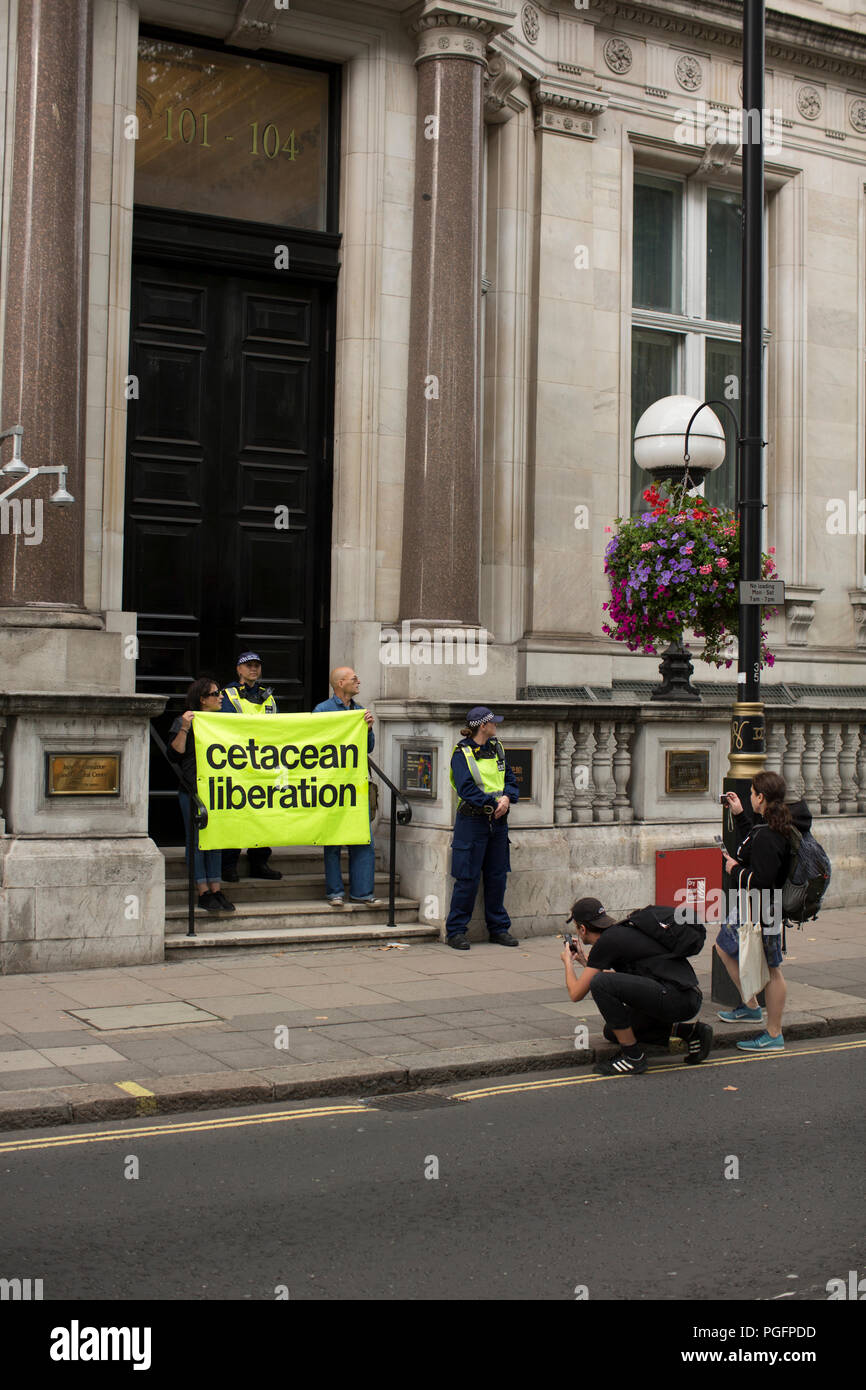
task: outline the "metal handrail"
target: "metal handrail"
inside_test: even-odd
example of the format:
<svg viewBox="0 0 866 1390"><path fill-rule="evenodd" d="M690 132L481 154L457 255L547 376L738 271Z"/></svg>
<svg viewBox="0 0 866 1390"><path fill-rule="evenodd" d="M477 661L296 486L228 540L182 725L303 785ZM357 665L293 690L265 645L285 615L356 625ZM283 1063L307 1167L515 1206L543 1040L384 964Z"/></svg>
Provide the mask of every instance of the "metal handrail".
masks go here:
<svg viewBox="0 0 866 1390"><path fill-rule="evenodd" d="M150 733L159 750L175 774L182 790L190 797L190 814L186 831L186 854L188 865L188 936L196 936L194 916L197 896L195 883L194 862L194 854L197 843L198 831L207 825L208 817L207 809L196 793L190 792L183 781L183 776L179 765L168 756L167 746L151 722Z"/></svg>
<svg viewBox="0 0 866 1390"><path fill-rule="evenodd" d="M410 803L394 784L372 759L368 757L368 766L387 786L391 792L389 858L389 903L388 928L396 927L395 916L395 872L396 850L396 826L398 821L402 826L411 823L412 811ZM404 810L397 811L397 799L402 802Z"/></svg>

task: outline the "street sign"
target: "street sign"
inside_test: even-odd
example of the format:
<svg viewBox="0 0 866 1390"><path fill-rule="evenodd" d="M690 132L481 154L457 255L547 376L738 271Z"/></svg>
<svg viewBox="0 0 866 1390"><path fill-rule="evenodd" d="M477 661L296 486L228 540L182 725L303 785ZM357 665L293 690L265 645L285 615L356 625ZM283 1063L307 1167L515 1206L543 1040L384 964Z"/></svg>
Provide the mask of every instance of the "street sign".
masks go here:
<svg viewBox="0 0 866 1390"><path fill-rule="evenodd" d="M783 604L785 599L785 586L783 580L741 581L739 585L739 600L741 605L765 605L770 606Z"/></svg>

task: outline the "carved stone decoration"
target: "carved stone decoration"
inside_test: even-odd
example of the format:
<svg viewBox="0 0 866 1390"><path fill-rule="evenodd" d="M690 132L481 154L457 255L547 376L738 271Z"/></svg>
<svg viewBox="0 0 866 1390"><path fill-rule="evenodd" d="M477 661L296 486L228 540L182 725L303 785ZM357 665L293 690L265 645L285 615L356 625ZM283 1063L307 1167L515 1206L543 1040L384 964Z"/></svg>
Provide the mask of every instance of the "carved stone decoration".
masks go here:
<svg viewBox="0 0 866 1390"><path fill-rule="evenodd" d="M786 586L785 599L786 637L790 646L803 647L807 645L808 631L814 619L816 602L824 591L822 587Z"/></svg>
<svg viewBox="0 0 866 1390"><path fill-rule="evenodd" d="M592 774L592 756L594 748L594 742L591 725L581 721L576 727L575 742L572 757L572 777L575 793L572 803L572 823L591 824L593 819L593 801L595 789Z"/></svg>
<svg viewBox="0 0 866 1390"><path fill-rule="evenodd" d="M814 86L805 86L798 89L796 100L799 113L807 120L815 120L820 116L822 109L822 100L819 92Z"/></svg>
<svg viewBox="0 0 866 1390"><path fill-rule="evenodd" d="M823 793L821 801L822 814L838 815L840 810L840 796L842 784L840 775L838 758L841 727L839 723L829 722L824 725L825 734L820 763L823 786Z"/></svg>
<svg viewBox="0 0 866 1390"><path fill-rule="evenodd" d="M788 721L785 726L786 743L784 755L782 772L788 787L791 799L801 799L804 793L804 785L802 773L802 761L805 744L805 731L802 723L798 721Z"/></svg>
<svg viewBox="0 0 866 1390"><path fill-rule="evenodd" d="M858 97L851 105L849 109L849 119L850 123L854 129L861 133L866 134L866 100Z"/></svg>
<svg viewBox="0 0 866 1390"><path fill-rule="evenodd" d="M572 819L572 805L575 793L575 788L571 773L571 761L575 746L575 741L569 725L564 723L556 724L556 778L554 800L554 824L570 824Z"/></svg>
<svg viewBox="0 0 866 1390"><path fill-rule="evenodd" d="M474 16L435 11L419 18L410 28L418 37L418 46L415 64L429 57L444 55L469 59L484 64L487 44L496 36L500 26L491 21Z"/></svg>
<svg viewBox="0 0 866 1390"><path fill-rule="evenodd" d="M631 69L633 59L631 47L624 40L617 38L611 38L605 43L603 51L605 61L610 70L622 76Z"/></svg>
<svg viewBox="0 0 866 1390"><path fill-rule="evenodd" d="M594 118L605 110L605 102L598 99L602 94L596 89L589 89L585 94L570 87L561 86L553 79L535 82L532 87L532 100L536 109L535 128L554 129L562 133L585 138L595 138Z"/></svg>
<svg viewBox="0 0 866 1390"><path fill-rule="evenodd" d="M684 90L691 91L697 90L701 87L703 79L703 73L700 62L692 55L682 55L677 61L675 68L675 75L678 83Z"/></svg>
<svg viewBox="0 0 866 1390"><path fill-rule="evenodd" d="M857 809L860 814L866 813L866 725L859 725L860 741L857 757L857 780L858 784Z"/></svg>
<svg viewBox="0 0 866 1390"><path fill-rule="evenodd" d="M514 113L514 108L508 103L508 99L521 78L521 71L518 65L499 52L494 51L489 54L485 82L484 109L484 119L489 124L506 123ZM526 103L520 103L521 107Z"/></svg>
<svg viewBox="0 0 866 1390"><path fill-rule="evenodd" d="M613 777L612 766L614 743L614 721L602 720L596 723L595 739L596 745L593 760L592 772L596 790L596 799L593 811L594 820L599 823L610 823L614 821L613 803L616 792L616 785Z"/></svg>
<svg viewBox="0 0 866 1390"><path fill-rule="evenodd" d="M631 750L630 745L636 729L632 724L618 721L615 726L616 748L613 758L613 775L616 787L616 794L614 800L614 814L617 822L630 822L634 820L634 809L628 797L628 785L631 774Z"/></svg>
<svg viewBox="0 0 866 1390"><path fill-rule="evenodd" d="M527 42L534 45L538 41L540 30L540 22L538 12L530 3L523 5L521 16L522 29Z"/></svg>
<svg viewBox="0 0 866 1390"><path fill-rule="evenodd" d="M767 726L767 748L765 770L781 775L785 748L784 726L781 721L773 720Z"/></svg>
<svg viewBox="0 0 866 1390"><path fill-rule="evenodd" d="M820 760L822 744L822 727L820 723L810 722L805 727L805 744L802 760L803 797L811 807L816 808L821 804L822 785L820 775Z"/></svg>
<svg viewBox="0 0 866 1390"><path fill-rule="evenodd" d="M857 651L866 651L866 589L849 590L849 600L852 606L855 625L855 638Z"/></svg>
<svg viewBox="0 0 866 1390"><path fill-rule="evenodd" d="M839 770L841 782L840 805L841 815L857 814L856 760L859 742L859 730L857 724L847 723L842 725L842 743L839 756Z"/></svg>

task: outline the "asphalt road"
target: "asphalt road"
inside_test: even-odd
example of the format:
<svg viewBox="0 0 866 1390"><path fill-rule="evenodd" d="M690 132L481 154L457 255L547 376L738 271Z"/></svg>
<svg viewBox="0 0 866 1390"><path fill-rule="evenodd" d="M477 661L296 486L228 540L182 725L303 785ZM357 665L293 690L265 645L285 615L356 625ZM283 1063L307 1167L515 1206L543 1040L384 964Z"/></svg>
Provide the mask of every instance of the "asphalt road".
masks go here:
<svg viewBox="0 0 866 1390"><path fill-rule="evenodd" d="M44 1300L512 1300L644 1300L827 1300L827 1281L866 1271L863 1080L866 1039L849 1037L795 1043L781 1057L752 1059L724 1052L696 1069L664 1057L645 1077L596 1078L587 1070L452 1084L408 1110L405 1099L335 1100L0 1135L2 1277L43 1278Z"/></svg>

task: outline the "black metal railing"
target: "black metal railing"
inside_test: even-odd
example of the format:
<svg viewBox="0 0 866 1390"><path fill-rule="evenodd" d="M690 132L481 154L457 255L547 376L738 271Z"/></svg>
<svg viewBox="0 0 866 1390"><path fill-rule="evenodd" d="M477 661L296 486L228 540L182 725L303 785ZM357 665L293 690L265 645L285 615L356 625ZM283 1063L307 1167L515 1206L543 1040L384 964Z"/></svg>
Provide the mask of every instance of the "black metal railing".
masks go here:
<svg viewBox="0 0 866 1390"><path fill-rule="evenodd" d="M412 810L409 802L372 759L368 758L368 766L391 791L390 820L389 879L388 928L395 928L396 827L398 822L402 825L407 825L411 822ZM403 810L397 811L397 805L398 798L403 804Z"/></svg>
<svg viewBox="0 0 866 1390"><path fill-rule="evenodd" d="M151 722L150 733L157 747L177 777L181 789L190 799L190 813L187 818L186 833L186 853L188 868L188 936L195 936L195 910L197 903L197 893L195 881L195 850L198 846L198 831L207 825L208 817L207 809L195 793L191 793L184 783L180 766L168 756L167 746Z"/></svg>

